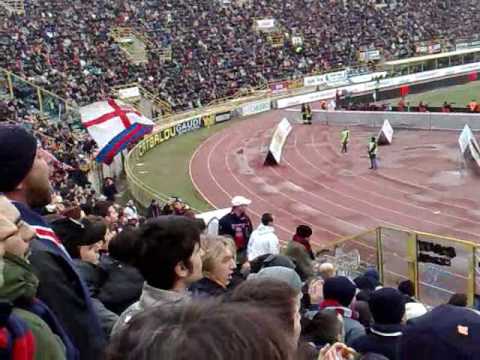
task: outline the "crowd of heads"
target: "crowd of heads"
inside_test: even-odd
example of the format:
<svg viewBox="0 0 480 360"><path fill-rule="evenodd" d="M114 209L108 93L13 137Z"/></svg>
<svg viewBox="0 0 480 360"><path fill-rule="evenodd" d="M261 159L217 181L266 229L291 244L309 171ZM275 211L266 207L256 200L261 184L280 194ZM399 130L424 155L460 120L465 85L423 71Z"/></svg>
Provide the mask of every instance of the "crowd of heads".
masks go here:
<svg viewBox="0 0 480 360"><path fill-rule="evenodd" d="M95 191L92 182L92 160L97 150L94 142L70 123L55 122L32 110L28 99L33 88L13 87L20 100L0 101L0 335L0 357L19 359L117 360L190 359L382 359L480 359L477 337L480 329L480 314L469 306L466 294L454 294L447 303L431 309L416 298L416 285L407 280L394 287L384 286L376 269L371 268L354 276L344 277L332 262L322 262L313 246L314 230L307 224L298 224L289 239L278 239L274 212L265 212L256 222L250 218L248 206L253 202L241 195L231 198L231 210L219 220L218 231L210 231L182 199L174 196L162 203L154 199L144 213L132 200L119 205L122 189L116 178L106 177ZM1 66L79 105L108 97L114 86L136 82L170 102L175 110L194 108L270 81L357 64L358 49L379 48L386 58L414 55L416 41L442 38L447 45L478 30L477 5L470 1L444 2L435 7L428 2L392 1L382 5L369 1L228 1L216 2L185 0L164 3L154 0L126 2L46 0L40 3L25 1L26 16L17 16L1 11L0 36ZM149 39L146 63L132 64L109 33L116 27L130 27ZM278 48L269 41L269 35L255 29L255 20L272 17L283 40ZM159 49L172 49L172 60L165 63L159 55ZM301 47L291 45L292 35L304 39Z"/></svg>
<svg viewBox="0 0 480 360"><path fill-rule="evenodd" d="M180 210L178 197L168 203L172 211L162 212L140 221L135 204L128 202L123 213L131 222L121 225L114 203L100 199L91 205L91 211L43 212L52 200L48 167L32 135L19 126L1 125L0 137L21 139L22 147L17 141L18 153L13 154L0 147L0 155L3 165L0 187L0 268L0 325L11 341L0 349L14 357L23 352L28 360L45 356L50 359L154 360L160 357L168 359L306 359L310 360L367 359L429 359L478 358L480 353L476 337L480 328L480 313L469 307L466 294L454 294L446 304L431 308L416 299L416 285L407 279L394 287L384 286L377 269L369 268L349 277L340 274L335 264L316 254L312 245L313 229L304 223L296 227L283 250L275 233L274 213L264 213L255 229L249 214L250 200L242 196L232 197L230 211L219 220L218 234L210 233L203 222Z"/></svg>

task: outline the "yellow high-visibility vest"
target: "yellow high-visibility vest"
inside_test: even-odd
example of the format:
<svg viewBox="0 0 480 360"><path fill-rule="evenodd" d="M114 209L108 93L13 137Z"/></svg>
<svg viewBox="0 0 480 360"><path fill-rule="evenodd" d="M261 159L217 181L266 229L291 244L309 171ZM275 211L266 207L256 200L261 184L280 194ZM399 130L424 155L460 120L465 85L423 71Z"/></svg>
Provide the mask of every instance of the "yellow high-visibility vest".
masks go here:
<svg viewBox="0 0 480 360"><path fill-rule="evenodd" d="M350 133L349 130L343 130L341 133L341 142L344 143L348 142Z"/></svg>
<svg viewBox="0 0 480 360"><path fill-rule="evenodd" d="M378 147L376 142L370 141L369 146L369 154L376 155L378 150Z"/></svg>

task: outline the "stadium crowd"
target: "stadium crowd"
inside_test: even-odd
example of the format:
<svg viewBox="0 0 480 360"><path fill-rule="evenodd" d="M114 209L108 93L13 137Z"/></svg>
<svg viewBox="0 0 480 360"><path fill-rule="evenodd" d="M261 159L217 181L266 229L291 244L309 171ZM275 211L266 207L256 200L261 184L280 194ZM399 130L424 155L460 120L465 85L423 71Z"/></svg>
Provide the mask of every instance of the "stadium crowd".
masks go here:
<svg viewBox="0 0 480 360"><path fill-rule="evenodd" d="M265 213L255 225L248 214L249 199L239 195L231 199L232 210L219 221L218 234L212 234L181 199L174 197L164 205L153 200L144 217L131 200L120 206L121 189L114 178L106 178L99 193L92 188L89 175L97 146L84 132L76 131L68 124L49 121L18 100L0 102L0 359L138 360L169 359L365 359L480 359L480 313L467 306L465 294L455 294L448 303L431 309L415 298L414 285L406 279L395 288L382 286L378 272L372 268L350 277L343 276L333 263L323 261L310 244L315 235L307 224L298 224L290 239L279 239L275 233L275 213ZM26 2L27 16L0 14L0 65L80 105L107 97L113 86L136 81L170 102L176 110L193 108L263 82L357 63L357 51L361 46L381 48L387 58L413 55L415 42L441 37L449 41L478 31L476 4L470 1L442 2L433 7L430 2L396 1L380 8L367 1L246 1L216 2L185 0L164 3L154 0L129 2L48 0L41 2ZM159 47L173 47L173 61L164 65L152 49L147 64L132 65L108 34L116 26L130 26L146 34ZM300 52L287 42L277 49L252 27L256 18L276 18L280 31L304 37ZM281 250L281 240L288 242Z"/></svg>
<svg viewBox="0 0 480 360"><path fill-rule="evenodd" d="M74 105L86 104L107 97L113 86L137 82L171 103L175 110L195 108L273 80L299 77L303 74L356 65L358 61L358 51L362 49L379 49L385 58L415 56L415 44L419 41L442 39L446 48L454 48L454 39L469 37L478 32L478 6L470 0L428 2L424 0L413 2L405 0L389 1L387 6L378 6L375 1L306 0L296 1L228 1L184 0L172 2L146 0L131 2L94 0L79 2L70 2L62 0L48 0L41 2L26 1L27 16L3 15L0 25L0 65L67 99L72 100ZM130 63L109 33L116 27L130 27L145 35L152 44L147 63L135 65ZM273 18L276 23L275 30L284 37L279 48L267 40L268 35L255 30L255 20ZM163 63L155 49L172 48L172 62ZM303 38L303 46L292 46L291 40L294 36Z"/></svg>
<svg viewBox="0 0 480 360"><path fill-rule="evenodd" d="M350 278L338 273L334 263L322 261L312 249L311 240L315 235L309 225L299 224L283 252L280 248L280 240L275 234L274 214L264 213L255 229L248 212L250 200L242 196L233 197L231 211L219 220L218 235L208 233L204 222L193 218L181 205L179 199L174 199L163 209L153 201L149 209L150 220L141 219L132 201L119 211L115 202L93 196L92 203L76 203L75 196L67 207L51 206L56 193L49 169L50 158L30 131L17 124L1 124L0 129L0 294L0 359L188 359L327 359L480 359L478 340L480 317L479 311L467 307L465 294L455 294L448 303L432 309L416 300L414 286L408 279L398 284L398 288L383 287L377 269L371 268ZM109 181L104 185L115 201L115 185Z"/></svg>

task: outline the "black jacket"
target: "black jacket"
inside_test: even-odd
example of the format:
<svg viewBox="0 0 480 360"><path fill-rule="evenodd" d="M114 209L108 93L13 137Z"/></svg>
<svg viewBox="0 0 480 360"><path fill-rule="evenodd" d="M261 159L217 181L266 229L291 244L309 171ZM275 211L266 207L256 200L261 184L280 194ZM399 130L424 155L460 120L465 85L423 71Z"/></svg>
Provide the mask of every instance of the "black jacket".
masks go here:
<svg viewBox="0 0 480 360"><path fill-rule="evenodd" d="M98 266L75 258L73 261L77 270L82 278L89 292L92 301L93 307L100 321L101 325L106 337L109 337L112 329L118 319L118 315L107 308L98 298L99 291L104 282L106 275L103 270Z"/></svg>
<svg viewBox="0 0 480 360"><path fill-rule="evenodd" d="M370 329L368 334L362 336L354 340L350 345L359 353L364 354L369 352L376 353L383 355L390 360L400 360L400 346L402 334L404 327L403 325L387 325L373 324Z"/></svg>
<svg viewBox="0 0 480 360"><path fill-rule="evenodd" d="M227 289L221 286L217 283L213 281L206 277L205 277L200 280L192 284L189 289L194 297L200 297L204 298L214 296L221 296L226 294Z"/></svg>
<svg viewBox="0 0 480 360"><path fill-rule="evenodd" d="M129 306L138 300L140 297L144 280L139 271L134 267L107 256L103 256L99 265L105 275L97 297L108 309L119 315Z"/></svg>
<svg viewBox="0 0 480 360"><path fill-rule="evenodd" d="M253 230L253 227L250 218L245 214L239 217L235 213L231 212L221 218L219 222L219 235L227 235L231 236L234 240L237 248L237 250L243 250L247 248L248 242L251 234Z"/></svg>
<svg viewBox="0 0 480 360"><path fill-rule="evenodd" d="M57 317L61 324L67 332L76 347L80 352L80 356L82 360L100 359L106 344L106 340L95 312L87 290L72 262L60 247L50 240L39 238L31 242L31 253L29 260L39 281L37 296L40 300L44 301ZM22 204L14 203L20 212L22 220L31 225L49 228L48 224L37 214Z"/></svg>

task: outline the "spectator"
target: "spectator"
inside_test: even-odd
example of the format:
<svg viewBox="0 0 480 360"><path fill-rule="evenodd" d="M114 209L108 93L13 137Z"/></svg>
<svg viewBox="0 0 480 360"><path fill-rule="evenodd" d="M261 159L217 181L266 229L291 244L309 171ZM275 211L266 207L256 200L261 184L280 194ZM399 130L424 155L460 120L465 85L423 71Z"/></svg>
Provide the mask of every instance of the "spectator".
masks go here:
<svg viewBox="0 0 480 360"><path fill-rule="evenodd" d="M123 212L124 215L128 221L135 220L137 221L138 219L138 211L132 200L129 200L126 205Z"/></svg>
<svg viewBox="0 0 480 360"><path fill-rule="evenodd" d="M404 360L411 359L433 359L437 360L464 359L480 359L480 345L476 336L480 331L480 317L479 313L472 309L450 305L440 305L425 315L415 320L415 322L405 328L401 339L400 352L401 350L400 359Z"/></svg>
<svg viewBox="0 0 480 360"><path fill-rule="evenodd" d="M235 244L230 238L219 236L206 235L202 240L202 248L203 252L202 259L203 278L191 285L190 290L194 296L206 297L209 296L217 296L225 294L232 278L232 275L236 267L235 257L236 253Z"/></svg>
<svg viewBox="0 0 480 360"><path fill-rule="evenodd" d="M145 282L140 300L132 305L123 312L113 329L113 333L121 331L134 315L151 307L170 303L179 304L190 301L186 290L193 283L202 277L202 266L201 257L203 252L200 246L200 232L194 220L179 216L165 216L149 220L140 227L138 238L139 249L136 255L135 264L144 278Z"/></svg>
<svg viewBox="0 0 480 360"><path fill-rule="evenodd" d="M403 294L406 305L406 312L405 316L407 321L414 319L423 315L427 312L427 308L415 298L415 286L413 282L409 280L405 280L400 283L398 287L399 291Z"/></svg>
<svg viewBox="0 0 480 360"><path fill-rule="evenodd" d="M219 222L219 235L226 235L230 236L234 239L237 251L237 260L241 265L246 259L246 253L248 245L248 241L253 230L252 222L246 212L247 206L251 204L250 200L242 196L234 196L231 201L232 207L231 212L222 217Z"/></svg>
<svg viewBox="0 0 480 360"><path fill-rule="evenodd" d="M249 261L253 260L259 256L266 254L272 254L274 255L279 254L280 250L279 240L274 232L275 230L273 226L273 216L269 213L264 213L261 218L261 223L256 230L253 231L248 242L247 256Z"/></svg>
<svg viewBox="0 0 480 360"><path fill-rule="evenodd" d="M305 225L299 225L296 230L296 232L293 236L292 240L288 244L286 249L285 254L294 260L298 271L301 275L302 280L305 280L313 276L313 267L312 262L315 258L312 250L310 242L310 238L312 234L312 230L309 226Z"/></svg>
<svg viewBox="0 0 480 360"><path fill-rule="evenodd" d="M88 289L92 301L93 307L97 314L106 337L108 337L115 323L118 319L117 315L106 308L104 304L98 299L98 293L104 281L105 275L102 269L98 267L99 259L99 251L103 243L106 231L106 226L101 218L91 216L78 222L68 218L61 218L51 223L53 229L64 245L72 259L78 272L82 278Z"/></svg>
<svg viewBox="0 0 480 360"><path fill-rule="evenodd" d="M38 280L25 257L29 250L29 245L35 234L29 226L20 222L20 228L17 225L20 214L3 196L0 200L0 243L4 245L3 265L1 269L3 281L0 290L0 298L4 301L8 301L14 305L13 314L23 321L32 332L35 345L35 359L47 359L58 360L67 358L67 354L63 340L69 346L68 351L69 359L75 359L78 354L67 337L61 339L54 334L48 324L39 316L30 310L36 304L36 308L41 307L43 313L47 313L53 319L53 315L47 307L39 302L35 297L38 285ZM54 328L64 335L63 329Z"/></svg>
<svg viewBox="0 0 480 360"><path fill-rule="evenodd" d="M137 236L137 231L130 229L124 229L111 240L108 245L108 255L102 257L100 261L100 266L103 270L105 274L105 279L99 291L98 298L108 309L119 315L140 298L141 293L144 280L138 269L134 267L136 259L135 255L138 251L139 246Z"/></svg>
<svg viewBox="0 0 480 360"><path fill-rule="evenodd" d="M290 340L290 334L283 329L281 320L271 315L269 311L263 308L259 309L249 304L221 304L214 303L193 303L180 306L169 306L153 307L134 318L122 332L115 336L107 351L106 360L150 360L163 359L236 360L252 359L259 360L281 360L294 359L295 348Z"/></svg>
<svg viewBox="0 0 480 360"><path fill-rule="evenodd" d="M399 349L403 328L405 309L405 302L403 296L398 290L391 288L383 288L373 292L368 303L374 320L374 322L369 329L369 333L354 340L350 345L359 352L364 354L370 352L381 354L391 360L395 360L399 359Z"/></svg>
<svg viewBox="0 0 480 360"><path fill-rule="evenodd" d="M448 304L461 307L467 307L468 299L467 301L467 297L465 294L461 294L457 293L452 295L448 302Z"/></svg>
<svg viewBox="0 0 480 360"><path fill-rule="evenodd" d="M106 221L108 226L114 225L118 220L118 213L113 203L112 203L108 201L98 201L94 206L93 210L92 215L100 216L101 217Z"/></svg>
<svg viewBox="0 0 480 360"><path fill-rule="evenodd" d="M104 194L108 201L113 202L115 201L115 196L116 196L118 192L115 184L113 179L111 177L107 177L104 181L104 184L102 193Z"/></svg>
<svg viewBox="0 0 480 360"><path fill-rule="evenodd" d="M266 254L260 256L256 258L250 262L250 273L257 273L264 268L275 266L280 266L289 268L295 270L296 267L292 260L288 257L283 255L278 255Z"/></svg>
<svg viewBox="0 0 480 360"><path fill-rule="evenodd" d="M322 263L319 267L319 273L323 280L333 277L336 275L336 270L333 264L329 263Z"/></svg>
<svg viewBox="0 0 480 360"><path fill-rule="evenodd" d="M161 215L161 209L156 199L152 199L150 204L147 210L147 218L153 218L157 217Z"/></svg>
<svg viewBox="0 0 480 360"><path fill-rule="evenodd" d="M415 286L413 282L409 280L405 280L401 282L400 282L398 286L398 290L403 294L405 298L405 302L416 302L415 295Z"/></svg>
<svg viewBox="0 0 480 360"><path fill-rule="evenodd" d="M346 344L349 345L357 338L365 334L365 328L357 321L358 315L351 310L350 306L355 295L356 289L355 284L347 278L342 276L337 276L326 280L323 287L324 295L324 300L320 305L320 309L334 310L335 312L343 317L345 340Z"/></svg>
<svg viewBox="0 0 480 360"><path fill-rule="evenodd" d="M60 322L70 336L75 346L80 352L81 359L93 359L99 357L105 343L105 339L97 317L93 309L89 295L82 281L55 234L41 216L36 213L31 209L47 205L51 201L51 196L47 165L40 151L37 151L37 142L32 135L19 126L1 125L0 130L0 162L2 166L0 170L0 192L4 192L20 212L22 221L32 226L35 230L37 238L32 241L29 259L35 274L40 280L37 296L48 305L58 318ZM10 150L17 149L16 153Z"/></svg>
<svg viewBox="0 0 480 360"><path fill-rule="evenodd" d="M332 344L343 341L343 325L341 316L337 315L335 311L329 311L327 310L316 313L312 320L309 320L304 328L305 340L313 343L318 351L319 350L328 344Z"/></svg>
<svg viewBox="0 0 480 360"><path fill-rule="evenodd" d="M278 319L282 321L283 328L289 335L291 345L297 346L300 335L301 328L300 323L300 311L301 289L295 283L290 276L296 275L299 282L298 276L293 270L285 268L276 268L272 267L263 270L259 273L260 277L256 277L248 280L238 286L231 295L230 300L235 303L248 303L256 306L266 311L272 312ZM262 276L261 273L266 271L269 273ZM278 269L285 270L281 274Z"/></svg>

